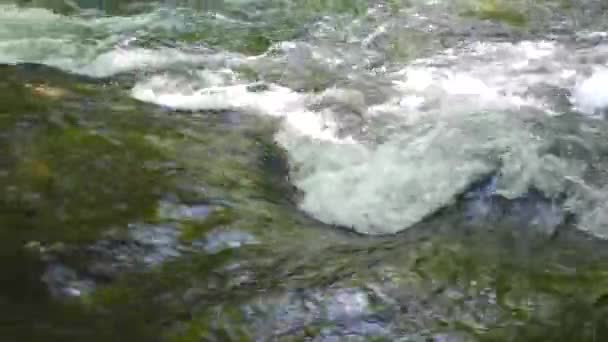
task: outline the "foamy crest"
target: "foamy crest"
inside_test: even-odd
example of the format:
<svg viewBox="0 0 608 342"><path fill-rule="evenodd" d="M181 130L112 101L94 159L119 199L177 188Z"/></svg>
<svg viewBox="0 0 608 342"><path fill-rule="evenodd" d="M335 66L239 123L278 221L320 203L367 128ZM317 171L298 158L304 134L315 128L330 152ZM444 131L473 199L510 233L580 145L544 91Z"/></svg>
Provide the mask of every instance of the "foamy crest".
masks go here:
<svg viewBox="0 0 608 342"><path fill-rule="evenodd" d="M471 182L491 172L496 166L491 159L491 150L480 152L478 147L469 144L473 141L466 138L466 127L454 128L439 125L425 129L420 127L392 139L387 143L376 146L367 146L360 144L335 144L279 135L279 140L289 153L294 170L292 176L293 183L305 192L301 205L302 209L311 213L324 222L350 227L359 232L369 234L381 234L394 233L409 227L434 211L450 203L453 197L467 188ZM458 151L445 147L459 145Z"/></svg>
<svg viewBox="0 0 608 342"><path fill-rule="evenodd" d="M503 110L533 109L548 113L556 112L555 98L543 97L542 90L547 87L569 89L575 80L576 72L565 72L574 68L574 64L561 46L550 42L526 42L514 43L474 43L459 49L449 49L433 57L417 60L393 75L396 85L405 93L422 95L433 110L445 106L444 110L453 111L459 106L465 110L478 109Z"/></svg>
<svg viewBox="0 0 608 342"><path fill-rule="evenodd" d="M222 80L217 73L209 72L204 72L193 80L187 80L166 75L162 76L158 75L136 84L132 91L132 96L139 100L164 106L178 110L193 111L216 110L238 110L248 113L283 118L285 128L294 134L310 137L315 139L335 141L340 140L335 137L335 125L331 117L325 118L306 109L309 96L295 92L291 89L275 85L264 85L239 83L234 80ZM262 86L262 90L256 89Z"/></svg>
<svg viewBox="0 0 608 342"><path fill-rule="evenodd" d="M545 152L553 136L538 137L527 122L542 123L544 114L556 114L556 97L543 94L544 87L569 88L575 83L575 74L563 72L573 67L571 59L564 57L562 49L553 42L524 42L519 44L503 43L475 43L458 50L450 49L430 58L415 61L390 76L399 95L382 104L367 108L364 114L372 134L382 139L381 144L365 143L338 145L279 132L276 139L287 149L293 168L291 180L304 192L301 208L326 222L348 227L365 234L383 234L401 231L449 204L473 183L492 173L499 174L497 192L509 198L521 196L532 187L539 189L549 196L556 196L567 188L566 175L581 175L583 170L578 161L563 160ZM374 120L383 120L381 129L372 129Z"/></svg>
<svg viewBox="0 0 608 342"><path fill-rule="evenodd" d="M136 85L132 96L141 100L183 110L206 110L229 109L282 118L283 124L276 135L277 142L287 151L291 165L291 180L304 193L300 207L324 222L350 227L359 232L369 234L395 233L412 225L450 203L473 183L490 174L500 172L497 191L508 197L521 196L532 186L551 194L559 193L565 186L564 174L577 174L578 170L569 163L555 160L541 152L543 145L525 123L529 116L516 114L512 110L532 109L544 110L552 104L530 94L534 88L549 81L562 87L572 80L564 77L557 63L553 74L540 74L534 65L523 66L523 60L528 63L549 64L554 62L556 47L545 43L516 45L502 44L472 46L460 51L451 50L431 59L417 61L391 76L394 81L394 93L401 94L382 104L366 107L364 93L344 88L331 88L319 94L301 94L275 84L253 91L250 85L238 83L235 79L215 83L207 81L209 74L195 81L183 82L165 75L157 76ZM530 69L522 74L517 71Z"/></svg>
<svg viewBox="0 0 608 342"><path fill-rule="evenodd" d="M180 17L175 13L166 16L161 10L136 16L123 17L82 18L75 16L71 17L59 15L43 9L23 9L10 5L0 5L0 63L41 63L68 71L94 77L107 77L120 73L141 70L151 71L157 69L175 66L197 65L213 61L213 56L207 56L202 53L187 53L175 48L138 47L139 37L148 30L175 30L180 28ZM229 54L222 54L223 58L229 59Z"/></svg>
<svg viewBox="0 0 608 342"><path fill-rule="evenodd" d="M189 65L194 66L201 64L207 61L208 57L204 55L190 54L182 52L176 49L165 48L161 49L127 48L116 48L111 51L102 54L98 56L90 63L75 70L82 74L98 77L106 77L121 73L138 70L147 71L152 71L173 66L185 67Z"/></svg>
<svg viewBox="0 0 608 342"><path fill-rule="evenodd" d="M573 93L573 101L578 110L587 114L596 116L604 114L606 110L608 110L608 69L599 69L591 76L580 83L575 89Z"/></svg>

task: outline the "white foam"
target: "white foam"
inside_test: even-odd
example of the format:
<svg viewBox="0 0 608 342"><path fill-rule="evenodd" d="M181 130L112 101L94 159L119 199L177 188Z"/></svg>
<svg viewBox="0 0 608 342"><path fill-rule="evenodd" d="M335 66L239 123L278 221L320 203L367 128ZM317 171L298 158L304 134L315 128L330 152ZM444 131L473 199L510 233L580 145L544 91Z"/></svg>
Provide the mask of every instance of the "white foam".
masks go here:
<svg viewBox="0 0 608 342"><path fill-rule="evenodd" d="M387 234L403 230L450 203L471 184L490 173L501 170L497 191L508 197L517 197L533 186L550 194L558 194L565 187L564 175L576 175L581 172L568 163L541 154L543 144L525 125L531 110L547 113L552 100L533 95L535 88L547 84L566 88L574 82L572 73L563 73L571 67L567 59L560 59L560 48L553 43L541 42L473 44L459 50L451 49L430 58L416 61L390 76L394 82L393 92L398 94L384 103L368 107L364 101L365 94L351 89L331 88L320 94L302 94L277 85L269 85L267 90L254 92L234 79L211 84L203 78L190 82L178 82L169 75L159 75L137 84L132 95L140 100L184 110L230 109L282 118L284 122L275 139L287 152L292 169L290 179L303 193L301 208L324 222L348 227L365 234ZM379 137L382 143L373 143Z"/></svg>
<svg viewBox="0 0 608 342"><path fill-rule="evenodd" d="M571 70L573 61L565 56L562 48L555 43L542 41L538 42L525 41L516 44L508 43L474 43L459 49L448 49L436 56L416 61L394 74L395 83L400 90L409 96L413 93L423 96L430 102L443 103L449 111L454 110L454 105L469 110L474 108L499 110L525 108L549 112L553 104L552 99L545 99L535 96L530 92L543 86L550 86L567 89L573 85L575 72Z"/></svg>
<svg viewBox="0 0 608 342"><path fill-rule="evenodd" d="M600 115L603 111L608 110L608 69L599 69L591 76L580 83L575 89L573 93L573 102L579 111L591 115Z"/></svg>
<svg viewBox="0 0 608 342"><path fill-rule="evenodd" d="M322 140L338 141L334 132L334 124L329 118L325 118L306 109L306 103L308 96L295 92L287 88L275 85L269 85L266 91L253 91L248 88L255 85L227 82L218 82L219 77L214 77L215 85L205 86L205 81L184 82L167 75L157 75L148 80L140 82L132 89L132 96L139 100L164 106L179 110L195 111L208 110L237 110L253 114L284 118L285 128L294 134L311 137ZM206 72L206 78L212 77L210 72Z"/></svg>
<svg viewBox="0 0 608 342"><path fill-rule="evenodd" d="M480 156L473 156L467 148L462 132L450 131L442 127L434 127L430 132L420 135L402 136L378 147L370 147L359 144L335 144L295 139L282 142L289 152L295 171L291 179L305 194L300 207L325 222L350 227L361 233L372 234L394 233L410 226L441 207L450 203L454 196L465 189L471 181L491 171L494 165ZM444 144L459 144L459 150L448 149Z"/></svg>
<svg viewBox="0 0 608 342"><path fill-rule="evenodd" d="M276 138L286 148L294 169L291 179L304 193L301 208L326 222L349 227L366 234L386 234L403 230L450 203L472 183L492 172L500 171L498 192L508 197L520 196L533 186L551 196L563 191L566 183L564 175L579 175L582 171L574 163L555 159L540 152L544 142L531 133L525 123L534 112L551 114L555 99L535 96L534 91L546 85L568 88L574 83L573 73L563 74L572 61L562 58L560 46L550 42L524 42L519 44L503 43L476 43L458 50L450 49L430 58L416 61L392 75L396 90L402 94L385 103L368 108L365 118L400 118L396 129L390 130L384 120L382 129L372 133L386 141L379 145L361 143L339 145L281 133Z"/></svg>
<svg viewBox="0 0 608 342"><path fill-rule="evenodd" d="M72 72L95 77L105 77L124 72L139 70L152 70L177 65L196 65L212 62L213 56L207 56L201 53L188 53L172 48L141 48L131 46L138 40L137 36L147 31L169 29L173 31L183 25L177 12L172 15L163 14L161 10L136 16L124 17L83 18L58 15L47 10L31 8L23 9L10 5L0 5L0 63L19 63L23 62L40 63L60 68ZM228 53L221 56L228 59Z"/></svg>
<svg viewBox="0 0 608 342"><path fill-rule="evenodd" d="M116 48L115 49L97 56L92 62L76 70L79 73L97 77L106 77L121 73L137 70L151 71L172 66L199 65L209 60L208 56L184 53L176 49L167 48L161 49L129 48L128 49Z"/></svg>

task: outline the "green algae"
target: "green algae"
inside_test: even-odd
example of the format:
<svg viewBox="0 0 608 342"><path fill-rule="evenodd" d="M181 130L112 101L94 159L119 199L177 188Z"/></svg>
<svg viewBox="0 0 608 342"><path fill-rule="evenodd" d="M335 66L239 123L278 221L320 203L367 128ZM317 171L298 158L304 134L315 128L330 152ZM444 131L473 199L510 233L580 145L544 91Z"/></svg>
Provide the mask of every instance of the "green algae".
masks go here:
<svg viewBox="0 0 608 342"><path fill-rule="evenodd" d="M412 295L411 291L430 306L436 306L436 313L441 312L440 308L459 308L466 311L465 298L477 298L481 289L493 289L497 295L497 305L481 301L476 310L480 312L498 310L501 318L497 321L485 322L479 318L465 318L457 314L433 319L436 325L427 327L439 332L447 327L467 332L484 341L503 340L509 336L524 340L534 340L534 336L561 341L573 340L591 341L590 328L585 327L590 324L600 331L604 330L602 319L607 318L602 294L607 279L600 265L580 268L572 275L560 268L548 269L542 266L551 263L542 254L533 256L541 259L533 263L526 259L513 258L512 250L498 251L488 248L498 246L467 238L449 241L438 237L429 244L404 244L394 248L410 249L407 253L390 248L376 252L362 254L354 248L326 249L317 257L302 258L294 255L293 259L300 262L276 263L268 267L275 270L265 276L279 276L290 284L287 288L324 288L328 286L348 288L358 283L362 286L374 283L386 275L382 272L375 275L369 269L370 260L393 260L400 279L408 282L409 286L398 286ZM444 289L455 286L464 291L463 297L446 297ZM412 277L413 267L423 269L425 273L420 277ZM264 277L265 272L259 270L258 275ZM360 282L352 280L355 273ZM201 320L195 320L193 324L198 325ZM322 262L328 258L331 262Z"/></svg>
<svg viewBox="0 0 608 342"><path fill-rule="evenodd" d="M477 1L468 9L463 12L463 16L474 17L483 20L489 20L501 22L518 27L522 27L528 25L528 17L524 11L524 5L521 4L511 3L499 0L480 0L482 1Z"/></svg>
<svg viewBox="0 0 608 342"><path fill-rule="evenodd" d="M407 62L423 56L427 50L433 47L433 44L438 43L430 38L429 34L421 31L404 29L401 29L391 34L387 49L387 57L396 62Z"/></svg>
<svg viewBox="0 0 608 342"><path fill-rule="evenodd" d="M141 125L142 112L119 112L109 107L108 98L115 91L47 68L26 65L0 67L0 151L0 235L1 265L7 278L3 279L0 300L10 315L0 315L0 337L28 341L71 341L75 340L104 341L120 339L154 341L158 327L148 326L144 330L141 318L148 318L129 310L117 311L109 315L100 314L97 308L82 306L91 298L83 298L83 302L57 303L49 297L46 286L41 280L47 258L54 253L68 253L73 246L94 241L107 231L126 228L128 223L154 216L159 197L172 185L172 176L163 165L168 161L163 151L148 141L147 135L162 132L157 122Z"/></svg>
<svg viewBox="0 0 608 342"><path fill-rule="evenodd" d="M302 27L325 15L342 15L354 18L365 14L367 9L367 2L363 1L323 0L294 1L274 0L239 3L226 2L216 6L211 10L197 13L196 25L184 32L178 33L177 39L186 42L199 42L211 47L252 55L257 55L266 52L274 43L296 39L304 33ZM216 13L227 15L235 21L217 17Z"/></svg>
<svg viewBox="0 0 608 342"><path fill-rule="evenodd" d="M294 216L282 206L291 202L292 189L285 177L286 165L283 153L269 138L275 123L244 117L240 128L225 122L221 113L206 113L200 123L189 117L162 117L149 106L140 105L129 100L119 100L112 88L97 93L92 85L70 86L63 101L38 97L24 87L14 86L24 101L31 100L33 106L24 106L22 112L12 111L7 114L6 131L11 135L3 144L14 157L10 164L4 165L6 186L16 186L13 198L6 198L6 206L14 205L15 214L3 213L4 222L13 224L2 230L2 236L11 235L11 243L18 238L17 248L23 244L47 246L58 240L75 247L94 240L106 231L125 228L128 223L140 221L162 223L164 219L158 215L158 200L166 193L174 193L181 199L187 198L194 203L224 197L230 206L218 206L204 221L180 220L183 242L202 237L205 232L216 227L229 225L259 234L269 244L263 247L264 253L252 251L250 258L263 254L270 260L274 253L266 253L290 240L307 245L317 234L302 228L313 226L311 222ZM108 286L101 286L92 296L82 298L89 329L125 329L125 336L154 336L165 322L175 322L187 314L179 299L155 300L165 294L175 297L195 284L205 287L227 261L249 257L227 251L215 256L206 255L180 260L144 274L127 275ZM220 277L218 288L204 297L217 305L219 300L235 297L249 298L251 293L229 277ZM177 185L193 188L205 188L201 194L180 190ZM278 280L271 277L272 270L264 268L268 275L264 282L275 284ZM80 107L78 101L86 92L87 108ZM66 121L62 111L71 111L70 119ZM59 80L48 87L65 87ZM285 236L278 239L275 233L282 230Z"/></svg>
<svg viewBox="0 0 608 342"><path fill-rule="evenodd" d="M234 210L227 208L219 208L210 213L202 222L191 221L189 222L182 222L181 227L181 233L180 237L183 242L191 242L196 239L203 237L204 234L215 228L229 225L235 221L235 217Z"/></svg>
<svg viewBox="0 0 608 342"><path fill-rule="evenodd" d="M30 220L30 225L44 227L44 231L37 233L38 239L45 240L46 232L52 235L59 230L70 235L61 237L71 240L100 229L106 229L113 225L125 225L136 218L144 218L153 214L163 188L158 186L163 174L151 166L162 161L157 151L149 147L141 137L124 135L120 138L111 138L83 132L77 129L69 129L47 134L23 146L12 146L15 150L19 149L19 163L16 167L12 184L18 188L10 193L18 192L22 194L33 193L38 198L30 200L26 198L16 199L19 206L35 213Z"/></svg>
<svg viewBox="0 0 608 342"><path fill-rule="evenodd" d="M30 106L23 109L28 114L10 113L13 128L7 127L5 132L11 134L2 147L10 161L3 169L4 175L0 180L3 190L1 201L11 214L4 222L10 222L14 229L23 229L23 233L38 240L45 241L91 239L98 232L113 226L120 226L137 219L153 215L159 197L170 180L159 167L165 159L161 151L150 145L140 132L115 132L109 133L77 125L70 121L60 120L52 112L30 113ZM27 131L18 127L28 125Z"/></svg>
<svg viewBox="0 0 608 342"><path fill-rule="evenodd" d="M212 18L208 22L201 24L200 30L179 34L178 39L185 42L202 42L209 46L252 55L257 55L264 52L276 41L293 37L288 34L277 35L272 33L272 28L256 27L252 28L248 28L240 26L229 26L224 23L216 23Z"/></svg>
<svg viewBox="0 0 608 342"><path fill-rule="evenodd" d="M542 241L531 244L531 254L520 255L510 247L499 244L502 239L480 233L475 235L454 235L417 239L401 238L391 242L372 241L320 247L313 252L313 246L301 247L317 241L304 239L307 234L297 235L297 239L280 240L282 249L269 241L236 250L227 250L215 255L194 255L182 260L176 260L148 273L123 280L95 294L97 305L119 308L131 298L171 298L155 303L157 309L167 314L155 321L174 321L165 332L166 340L183 342L219 339L250 341L256 329L240 309L244 305L261 300L260 296L285 293L290 290L303 289L324 291L333 288L362 288L377 297L370 309L377 313L395 310L395 303L406 306L416 304L409 301L422 301L434 316L414 318L406 315L395 320L406 331L414 332L421 328L436 333L447 330L461 331L481 341L498 341L510 338L521 340L571 340L592 341L591 331L603 332L606 315L605 293L608 277L603 263L590 262L580 263L575 272L562 265L553 253L560 248ZM316 324L278 339L286 341L317 334L320 327ZM198 298L194 303L184 304L181 299L190 288L197 288ZM485 302L479 291L490 291L496 294L496 303ZM497 320L484 320L483 315L498 312ZM277 227L263 227L277 233L284 222ZM270 313L264 309L256 317L260 318ZM454 295L447 289L457 289L462 295ZM386 290L377 289L383 282L388 286ZM470 300L481 300L471 308ZM468 315L477 312L480 316Z"/></svg>

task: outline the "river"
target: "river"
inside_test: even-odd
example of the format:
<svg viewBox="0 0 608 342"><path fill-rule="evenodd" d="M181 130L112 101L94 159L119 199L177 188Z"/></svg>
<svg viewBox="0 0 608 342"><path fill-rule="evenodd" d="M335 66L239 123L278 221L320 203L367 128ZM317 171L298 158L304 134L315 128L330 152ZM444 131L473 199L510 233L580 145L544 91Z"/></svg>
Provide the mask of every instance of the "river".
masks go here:
<svg viewBox="0 0 608 342"><path fill-rule="evenodd" d="M0 244L2 253L0 335L2 341L597 341L607 335L608 239L608 123L608 4L599 0L349 0L233 0L140 2L127 0L26 0L0 2Z"/></svg>

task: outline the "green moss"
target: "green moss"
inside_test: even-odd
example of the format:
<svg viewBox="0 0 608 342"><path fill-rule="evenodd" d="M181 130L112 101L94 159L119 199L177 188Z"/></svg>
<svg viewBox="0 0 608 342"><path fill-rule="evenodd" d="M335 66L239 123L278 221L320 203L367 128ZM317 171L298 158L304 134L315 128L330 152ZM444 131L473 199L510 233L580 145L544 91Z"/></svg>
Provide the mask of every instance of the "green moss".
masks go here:
<svg viewBox="0 0 608 342"><path fill-rule="evenodd" d="M513 10L483 10L477 13L477 15L480 19L489 20L493 20L505 22L510 24L514 26L525 26L528 20L526 16L523 14Z"/></svg>
<svg viewBox="0 0 608 342"><path fill-rule="evenodd" d="M260 54L266 51L273 43L272 39L265 35L263 31L259 30L248 31L248 35L244 39L244 43L242 46L241 51L246 53L255 55Z"/></svg>
<svg viewBox="0 0 608 342"><path fill-rule="evenodd" d="M541 248L526 256L518 256L511 250L500 247L495 243L482 243L483 239L477 236L477 240L466 239L461 241L435 241L432 246L420 249L415 253L417 260L416 267L422 271L422 279L432 279L433 283L438 283L463 289L468 296L477 297L480 289L494 289L496 296L496 302L504 316L496 325L480 325L474 320L457 321L459 328L473 334L483 341L499 341L516 336L516 340L592 341L592 330L602 331L606 328L603 323L608 316L602 305L608 278L607 273L601 270L605 267L593 262L578 266L576 270L569 270L554 264L553 256L549 257ZM534 242L529 242L530 248L534 250ZM449 306L459 306L456 300ZM558 246L552 246L547 248L561 248Z"/></svg>
<svg viewBox="0 0 608 342"><path fill-rule="evenodd" d="M114 92L109 86L103 93L98 89L95 93L92 85L78 84L71 75L62 79L56 70L40 67L34 73L27 67L1 68L5 78L0 82L0 150L3 156L0 166L0 203L5 209L0 215L4 227L0 234L11 241L19 240L23 243L32 240L48 243L59 241L73 242L94 240L103 230L124 226L128 223L154 217L159 197L172 187L173 175L167 167L168 158L162 149L150 142L147 137L160 123L139 124L144 115L135 111L127 114L110 109L116 103L108 103L108 96ZM45 89L51 89L54 96L46 96L31 85L46 77ZM81 88L86 89L88 109L83 106Z"/></svg>
<svg viewBox="0 0 608 342"><path fill-rule="evenodd" d="M217 317L210 315L197 318L195 321L188 324L185 331L178 333L169 333L166 339L169 342L185 342L208 341L214 341L245 342L253 341L254 337L249 334L243 327L238 325L238 323L233 326L222 326L220 322L213 324L212 322L217 321ZM221 314L224 318L231 317L234 322L242 321L241 314L233 310L223 310Z"/></svg>
<svg viewBox="0 0 608 342"><path fill-rule="evenodd" d="M475 17L484 20L490 20L502 22L515 26L525 26L528 22L528 18L526 14L516 7L516 4L512 4L499 0L480 0L477 5L463 13L464 16Z"/></svg>
<svg viewBox="0 0 608 342"><path fill-rule="evenodd" d="M162 163L163 158L159 151L151 147L138 135L125 135L117 137L99 135L82 129L73 128L62 130L49 130L28 141L15 141L12 147L13 153L19 158L10 181L13 190L12 201L20 207L22 211L31 211L32 215L23 219L35 227L45 227L37 235L38 239L52 238L57 232L64 239L72 240L94 234L97 230L120 225L154 215L159 196L165 191L168 183L162 171L156 167Z"/></svg>
<svg viewBox="0 0 608 342"><path fill-rule="evenodd" d="M155 284L158 293L168 290L178 292L197 283L204 292L201 303L190 317L183 322L180 329L169 329L168 340L186 342L213 338L232 341L248 340L249 323L238 308L261 294L300 288L313 289L362 287L389 279L407 294L405 300L414 296L426 302L429 310L435 306L452 308L459 315L434 317L427 329L456 329L482 341L500 341L509 336L518 340L592 341L590 326L604 332L603 319L606 318L605 292L607 277L601 264L587 263L572 274L560 268L548 267L553 260L541 251L523 259L492 239L488 240L479 236L469 237L437 236L428 241L366 242L362 246L350 245L327 247L314 251L299 248L298 241L292 241L283 249L262 245L246 249L225 251L218 255L197 257L187 260L177 261L164 267L145 283ZM482 301L475 308L468 306L471 299L478 299L482 289L494 289L497 295L497 304L500 308L496 324L480 321L475 312L483 317L486 306L493 306ZM314 325L284 337L280 340L293 340L315 336L318 326ZM449 299L443 295L444 289L454 287L464 290L462 298ZM380 303L374 304L374 311L383 312L391 309L391 304L379 298ZM236 283L231 281L241 273L252 274L252 282ZM394 275L373 268L379 259L395 273ZM233 261L239 261L240 267L233 272L223 267ZM120 302L123 294L119 293L109 297L114 302ZM146 292L146 297L153 297L150 292Z"/></svg>
<svg viewBox="0 0 608 342"><path fill-rule="evenodd" d="M46 110L50 107L51 102L44 98L34 97L30 89L29 89L24 85L10 79L1 81L0 86L0 123L9 123L7 119L15 120L17 116L26 113L34 113Z"/></svg>
<svg viewBox="0 0 608 342"><path fill-rule="evenodd" d="M229 208L218 208L209 214L209 215L204 221L200 222L191 221L182 223L181 226L181 233L180 237L183 242L190 242L201 237L207 232L217 227L226 226L232 224L236 219L236 214L234 210Z"/></svg>
<svg viewBox="0 0 608 342"><path fill-rule="evenodd" d="M226 3L218 9L219 12L233 18L240 20L240 22L234 22L218 19L212 14L196 13L196 18L189 18L192 27L185 31L177 34L177 39L181 41L203 43L210 46L252 55L264 53L273 43L295 39L303 33L302 27L324 15L341 15L353 17L365 14L368 5L367 1L355 0L314 0L298 1L272 0L261 0L263 1L248 2ZM170 32L170 39L176 39L176 32ZM160 35L168 33L159 32Z"/></svg>

